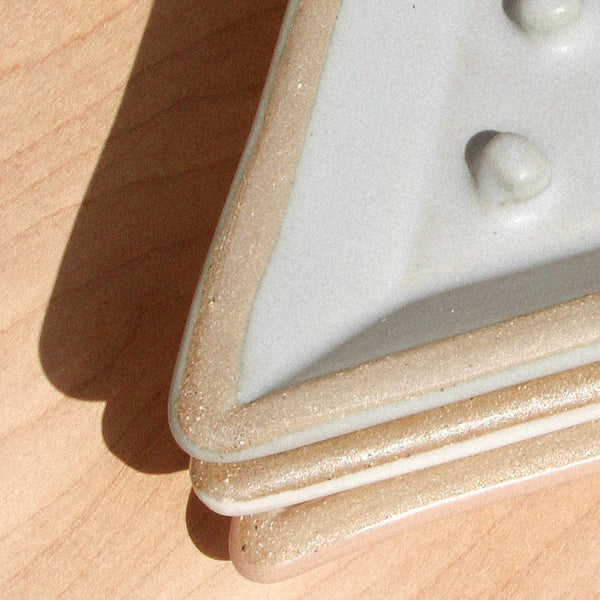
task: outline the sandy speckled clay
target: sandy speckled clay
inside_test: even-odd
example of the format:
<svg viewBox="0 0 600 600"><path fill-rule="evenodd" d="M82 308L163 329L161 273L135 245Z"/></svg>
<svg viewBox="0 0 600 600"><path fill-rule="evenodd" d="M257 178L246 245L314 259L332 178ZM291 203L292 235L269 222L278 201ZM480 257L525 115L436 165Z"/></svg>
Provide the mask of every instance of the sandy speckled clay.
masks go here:
<svg viewBox="0 0 600 600"><path fill-rule="evenodd" d="M278 511L233 519L230 535L230 554L235 565L246 577L258 581L275 581L290 577L412 527L493 501L536 490L544 486L595 472L600 468L600 424L596 421L500 449L324 498Z"/></svg>
<svg viewBox="0 0 600 600"><path fill-rule="evenodd" d="M590 365L460 402L272 456L235 463L210 463L193 459L190 470L194 491L215 512L231 515L241 515L277 509L405 473L427 468L463 457L520 441L528 437L564 427L578 418L585 420L590 409L595 410L600 398L600 363Z"/></svg>

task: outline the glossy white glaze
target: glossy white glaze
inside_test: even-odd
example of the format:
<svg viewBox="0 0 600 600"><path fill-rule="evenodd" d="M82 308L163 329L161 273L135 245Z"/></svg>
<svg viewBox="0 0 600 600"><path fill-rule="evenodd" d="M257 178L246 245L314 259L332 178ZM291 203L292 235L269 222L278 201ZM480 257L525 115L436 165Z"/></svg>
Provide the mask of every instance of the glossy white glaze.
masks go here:
<svg viewBox="0 0 600 600"><path fill-rule="evenodd" d="M280 237L256 298L245 341L239 399L245 403L284 385L400 350L568 299L598 290L597 255L575 258L600 247L600 178L596 160L600 153L600 11L592 5L559 1L567 15L578 16L558 42L529 35L509 17L507 3L470 1L401 3L382 0L376 10L360 0L344 0L315 104L309 131ZM518 133L533 142L515 146L526 155L523 169L517 168L513 197L529 202L481 201L465 159L465 147L476 133L488 130ZM532 24L557 12L547 3L519 3L518 14ZM560 270L570 259L563 290L552 295L553 264ZM499 168L498 154L484 159L487 174ZM517 184L523 171L531 175L520 189ZM478 289L470 306L470 285ZM517 279L525 271L527 286ZM485 281L493 281L488 294Z"/></svg>

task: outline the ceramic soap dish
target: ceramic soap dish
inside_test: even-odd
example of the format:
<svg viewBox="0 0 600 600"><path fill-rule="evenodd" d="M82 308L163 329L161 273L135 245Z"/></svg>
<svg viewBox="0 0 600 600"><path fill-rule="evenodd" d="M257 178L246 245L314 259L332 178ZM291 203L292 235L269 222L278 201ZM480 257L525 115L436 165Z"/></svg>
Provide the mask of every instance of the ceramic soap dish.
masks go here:
<svg viewBox="0 0 600 600"><path fill-rule="evenodd" d="M317 506L322 514L350 499L378 506L378 486L398 486L408 490L400 503L365 512L373 530L379 522L413 522L412 513L431 515L440 504L463 507L463 497L494 498L500 490L527 488L515 484L568 477L596 464L591 434L600 419L600 177L595 169L600 151L600 43L600 13L589 4L572 0L515 0L413 3L382 0L376 8L359 0L291 0L260 108L194 299L172 386L169 421L177 441L193 457L191 471L195 492L213 509L235 516L274 510L289 524L307 518L306 535ZM234 553L243 572L284 573L298 570L274 551L278 564L261 565L249 554ZM243 532L249 517L236 523L233 543L251 550L255 539ZM446 484L465 464L475 476L457 489ZM408 482L428 486L429 492L411 500ZM515 451L524 470L505 468ZM344 529L340 538L355 540L358 530ZM333 556L339 550L323 548L318 557ZM291 537L302 535L290 524Z"/></svg>

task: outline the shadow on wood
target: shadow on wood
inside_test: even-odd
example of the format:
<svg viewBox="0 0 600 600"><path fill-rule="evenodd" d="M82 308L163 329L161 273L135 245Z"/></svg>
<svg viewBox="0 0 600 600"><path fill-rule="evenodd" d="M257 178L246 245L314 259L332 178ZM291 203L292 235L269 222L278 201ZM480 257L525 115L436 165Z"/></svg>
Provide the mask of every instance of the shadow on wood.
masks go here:
<svg viewBox="0 0 600 600"><path fill-rule="evenodd" d="M55 386L73 398L106 401L102 427L105 442L112 452L133 469L149 473L165 473L186 468L188 459L171 438L167 418L168 388L192 296L226 195L247 137L266 76L286 4L284 0L185 0L181 2L155 1L122 103L82 204L65 252L45 317L39 349L44 372Z"/></svg>
<svg viewBox="0 0 600 600"><path fill-rule="evenodd" d="M192 490L189 495L186 512L186 524L190 538L194 544L202 553L211 558L218 560L229 560L228 538L229 532L230 518L215 513L211 511L199 500Z"/></svg>

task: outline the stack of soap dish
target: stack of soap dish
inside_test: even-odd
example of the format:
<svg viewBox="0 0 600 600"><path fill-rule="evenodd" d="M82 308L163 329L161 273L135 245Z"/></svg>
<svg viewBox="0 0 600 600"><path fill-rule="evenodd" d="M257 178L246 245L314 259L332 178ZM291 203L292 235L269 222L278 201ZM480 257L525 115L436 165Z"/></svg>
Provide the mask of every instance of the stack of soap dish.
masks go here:
<svg viewBox="0 0 600 600"><path fill-rule="evenodd" d="M290 576L409 526L595 470L600 466L600 177L596 167L600 149L600 10L580 0L378 2L376 7L361 0L291 0L256 121L224 211L194 300L173 383L170 411L172 432L191 457L193 490L213 510L234 517L230 537L231 558L242 573L261 582Z"/></svg>

